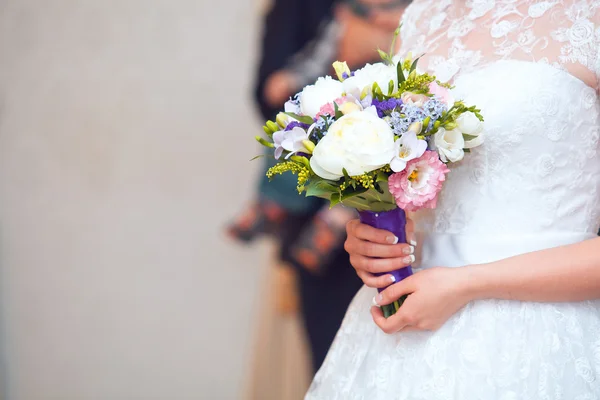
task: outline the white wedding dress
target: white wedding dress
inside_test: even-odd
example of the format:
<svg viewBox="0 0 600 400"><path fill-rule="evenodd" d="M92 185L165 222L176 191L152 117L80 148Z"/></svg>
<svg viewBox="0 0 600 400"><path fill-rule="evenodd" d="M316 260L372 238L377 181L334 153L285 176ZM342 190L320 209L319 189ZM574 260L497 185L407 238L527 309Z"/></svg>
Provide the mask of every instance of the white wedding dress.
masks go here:
<svg viewBox="0 0 600 400"><path fill-rule="evenodd" d="M455 96L482 108L486 126L486 142L452 167L436 210L419 213L415 216L420 236L418 261L422 268L437 266L459 267L470 264L490 262L519 254L594 239L600 225L600 105L598 94L600 71L600 0L470 0L417 0L406 10L401 35L403 41L401 53L425 54L420 66L455 84ZM369 313L376 290L363 287L354 298L325 362L313 381L306 400L362 399L455 400L531 400L544 399L585 400L600 399L600 300L571 303L540 303L484 299L470 303L434 332L409 332L387 335L378 329Z"/></svg>

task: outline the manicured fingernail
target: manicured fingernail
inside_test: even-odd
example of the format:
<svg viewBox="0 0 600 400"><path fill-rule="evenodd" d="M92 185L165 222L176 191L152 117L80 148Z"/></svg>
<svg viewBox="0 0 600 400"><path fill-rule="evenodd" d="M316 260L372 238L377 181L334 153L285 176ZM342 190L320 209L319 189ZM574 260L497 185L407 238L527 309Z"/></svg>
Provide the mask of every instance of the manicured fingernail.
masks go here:
<svg viewBox="0 0 600 400"><path fill-rule="evenodd" d="M396 281L396 280L395 276L391 275L389 275L388 278L389 281L393 283L397 282Z"/></svg>
<svg viewBox="0 0 600 400"><path fill-rule="evenodd" d="M403 260L405 264L410 264L414 263L416 259L414 255L410 255L410 256L404 258L404 260Z"/></svg>
<svg viewBox="0 0 600 400"><path fill-rule="evenodd" d="M405 254L409 255L414 254L415 249L414 246L410 245L411 246L404 247L403 252Z"/></svg>
<svg viewBox="0 0 600 400"><path fill-rule="evenodd" d="M387 242L391 244L397 244L399 239L395 236L387 236L386 239Z"/></svg>
<svg viewBox="0 0 600 400"><path fill-rule="evenodd" d="M409 244L413 246L414 247L418 246L417 245L417 244L416 240L412 239L409 242Z"/></svg>
<svg viewBox="0 0 600 400"><path fill-rule="evenodd" d="M380 306L380 304L383 300L383 298L382 294L379 294L375 296L372 301L375 306Z"/></svg>

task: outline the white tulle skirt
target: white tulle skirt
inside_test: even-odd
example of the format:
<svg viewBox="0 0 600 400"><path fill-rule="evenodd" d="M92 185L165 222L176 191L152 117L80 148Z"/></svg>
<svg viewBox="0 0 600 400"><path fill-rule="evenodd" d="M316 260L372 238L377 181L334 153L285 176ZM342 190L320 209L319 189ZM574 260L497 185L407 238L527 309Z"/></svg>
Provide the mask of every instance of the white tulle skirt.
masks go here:
<svg viewBox="0 0 600 400"><path fill-rule="evenodd" d="M498 300L483 300L470 303L436 332L409 332L386 335L371 320L370 309L376 290L364 287L357 294L350 307L324 364L317 374L306 396L306 400L376 400L380 399L435 400L525 400L542 399L585 400L600 399L600 300L574 303L538 303ZM447 238L430 238L423 243L430 243L436 250L423 255L424 265L466 265L465 259L495 259L506 256L506 246L480 244L472 251L472 244L459 251L460 246ZM553 247L551 237L540 243L539 238L525 239L512 246L513 255L546 247ZM556 240L564 244L583 239L561 237ZM446 264L439 259L445 253Z"/></svg>

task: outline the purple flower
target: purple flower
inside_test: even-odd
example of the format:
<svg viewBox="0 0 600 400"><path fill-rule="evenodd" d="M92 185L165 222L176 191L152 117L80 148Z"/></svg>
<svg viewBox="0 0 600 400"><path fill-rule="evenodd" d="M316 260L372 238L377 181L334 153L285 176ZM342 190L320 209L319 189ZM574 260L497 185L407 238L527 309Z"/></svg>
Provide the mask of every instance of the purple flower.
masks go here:
<svg viewBox="0 0 600 400"><path fill-rule="evenodd" d="M388 114L400 108L403 103L401 99L392 98L387 100L379 100L374 98L372 101L372 105L376 107L378 115L381 118L385 117Z"/></svg>
<svg viewBox="0 0 600 400"><path fill-rule="evenodd" d="M295 128L298 127L308 131L309 125L296 121L292 121L286 126L285 131L290 131Z"/></svg>

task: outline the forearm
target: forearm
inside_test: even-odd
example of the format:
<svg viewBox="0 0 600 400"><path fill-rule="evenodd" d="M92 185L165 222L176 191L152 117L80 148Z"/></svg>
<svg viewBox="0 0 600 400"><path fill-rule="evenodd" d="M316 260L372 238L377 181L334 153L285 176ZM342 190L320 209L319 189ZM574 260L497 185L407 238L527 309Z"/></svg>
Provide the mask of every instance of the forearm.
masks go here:
<svg viewBox="0 0 600 400"><path fill-rule="evenodd" d="M467 282L467 291L470 298L475 299L482 299L491 298L541 302L567 302L600 299L600 237L576 244L559 247L516 256L487 264L467 266L463 269Z"/></svg>

